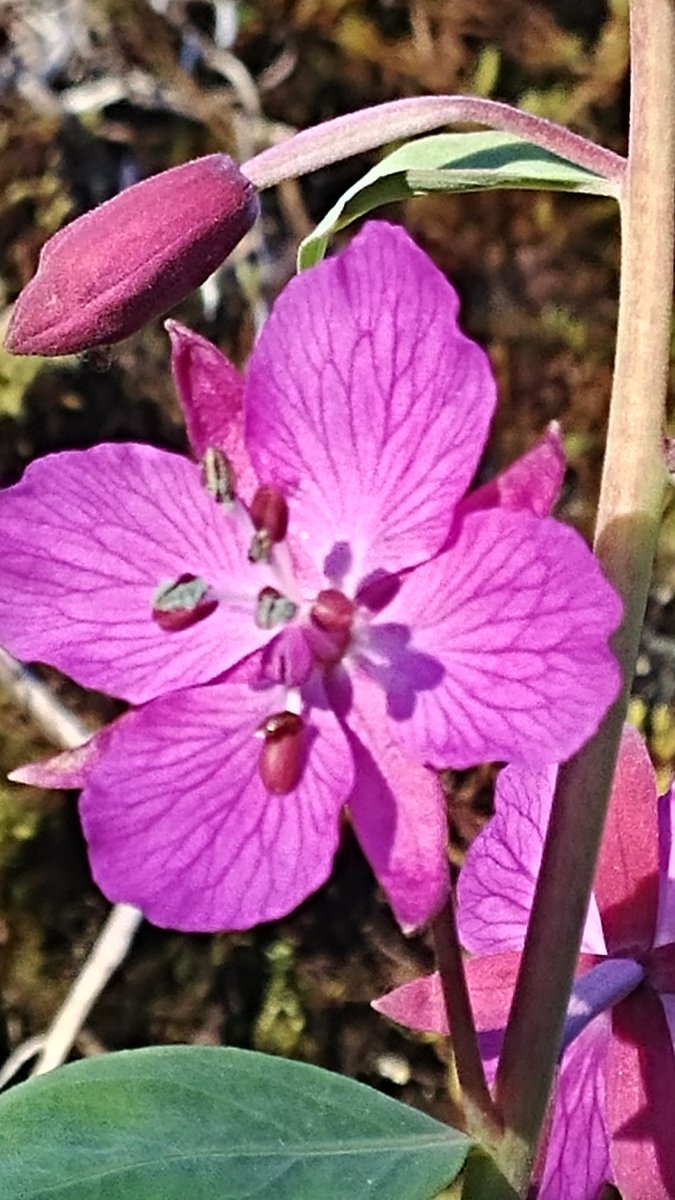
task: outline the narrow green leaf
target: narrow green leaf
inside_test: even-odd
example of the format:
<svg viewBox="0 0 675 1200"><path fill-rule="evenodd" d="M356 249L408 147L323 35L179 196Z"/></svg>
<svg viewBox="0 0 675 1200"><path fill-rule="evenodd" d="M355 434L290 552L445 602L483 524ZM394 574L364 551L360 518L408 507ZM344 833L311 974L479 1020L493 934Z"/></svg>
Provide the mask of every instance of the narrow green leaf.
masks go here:
<svg viewBox="0 0 675 1200"><path fill-rule="evenodd" d="M570 191L617 197L617 184L514 135L493 131L454 133L429 136L404 144L383 159L358 182L348 189L299 248L298 267L303 270L324 258L330 237L338 230L383 204L401 200L431 191L474 191L489 188L533 188Z"/></svg>
<svg viewBox="0 0 675 1200"><path fill-rule="evenodd" d="M301 1063L241 1050L178 1046L122 1052L76 1063L22 1084L0 1098L0 1195L8 1200L186 1200L362 1200L432 1200L460 1171L472 1143L462 1134L357 1082Z"/></svg>

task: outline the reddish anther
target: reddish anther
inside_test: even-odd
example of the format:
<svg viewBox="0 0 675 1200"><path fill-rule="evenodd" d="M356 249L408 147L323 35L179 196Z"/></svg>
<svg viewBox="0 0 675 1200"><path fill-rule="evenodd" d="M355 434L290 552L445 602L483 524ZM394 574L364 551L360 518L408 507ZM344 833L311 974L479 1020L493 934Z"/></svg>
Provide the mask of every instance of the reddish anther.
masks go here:
<svg viewBox="0 0 675 1200"><path fill-rule="evenodd" d="M304 763L304 723L300 715L285 711L268 716L256 733L264 738L259 764L260 775L264 785L271 793L284 794L293 790L299 783Z"/></svg>
<svg viewBox="0 0 675 1200"><path fill-rule="evenodd" d="M338 589L330 588L319 591L311 610L311 618L319 628L331 632L345 632L350 631L354 613L354 603Z"/></svg>
<svg viewBox="0 0 675 1200"><path fill-rule="evenodd" d="M250 516L256 530L266 535L271 543L277 543L283 540L287 534L289 516L286 498L279 488L269 484L263 484L257 490L250 505Z"/></svg>
<svg viewBox="0 0 675 1200"><path fill-rule="evenodd" d="M190 574L183 574L174 581L159 587L155 595L152 606L152 617L162 630L169 632L177 632L188 628L210 615L218 607L218 601L210 593L209 585L203 580Z"/></svg>

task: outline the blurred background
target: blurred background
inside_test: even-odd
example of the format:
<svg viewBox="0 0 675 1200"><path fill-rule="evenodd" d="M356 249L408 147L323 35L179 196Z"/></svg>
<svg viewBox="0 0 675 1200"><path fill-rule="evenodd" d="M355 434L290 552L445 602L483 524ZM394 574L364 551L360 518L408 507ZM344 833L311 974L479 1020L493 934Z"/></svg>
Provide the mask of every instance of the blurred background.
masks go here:
<svg viewBox="0 0 675 1200"><path fill-rule="evenodd" d="M564 123L620 152L625 151L628 92L628 0L270 0L0 0L0 331L47 238L70 219L144 176L201 154L222 149L242 160L302 127L380 101L432 92L462 92L504 100ZM440 1116L444 1113L444 1043L395 1030L368 1008L371 998L433 965L425 939L408 942L400 935L347 828L331 883L287 920L244 934L187 937L142 926L125 962L100 998L76 1042L76 1056L163 1042L224 1043L302 1058L356 1077ZM382 214L405 223L462 293L464 328L489 349L502 399L481 474L487 478L529 447L552 419L562 422L570 463L559 514L591 536L611 379L618 280L618 219L611 200L530 192L494 193L419 198ZM110 907L90 882L74 795L40 792L3 782L7 770L53 750L9 686L0 689L0 1063L29 1037L43 1032L81 968ZM13 358L0 349L0 484L13 484L31 459L51 451L128 438L184 450L185 438L169 372L168 340L159 321L107 354L55 360ZM242 365L274 295L293 271L296 243L378 156L371 154L263 194L263 218L216 277L174 313L209 337ZM675 757L675 515L667 512L635 684L632 717L646 732L665 785ZM453 831L452 860L456 864L490 810L495 767L445 775ZM40 668L39 675L93 730L117 714L120 706Z"/></svg>

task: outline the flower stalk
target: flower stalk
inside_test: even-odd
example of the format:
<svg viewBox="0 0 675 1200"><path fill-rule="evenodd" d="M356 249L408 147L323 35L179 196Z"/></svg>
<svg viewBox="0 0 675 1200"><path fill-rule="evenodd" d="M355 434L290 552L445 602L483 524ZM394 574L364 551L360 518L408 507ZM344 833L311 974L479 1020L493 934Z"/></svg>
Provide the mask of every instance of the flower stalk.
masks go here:
<svg viewBox="0 0 675 1200"><path fill-rule="evenodd" d="M458 1100L463 1124L475 1134L480 1133L483 1146L492 1143L498 1135L498 1121L494 1105L487 1084L481 1057L464 968L457 924L454 898L451 894L432 925L434 947L449 1027L452 1031L452 1046L460 1096Z"/></svg>
<svg viewBox="0 0 675 1200"><path fill-rule="evenodd" d="M459 95L443 95L407 98L382 104L336 118L305 130L263 151L243 164L242 173L260 190L374 149L396 140L414 137L451 124L475 124L518 135L580 166L593 171L616 184L618 193L625 167L625 160L619 155L555 123L500 102L482 98Z"/></svg>
<svg viewBox="0 0 675 1200"><path fill-rule="evenodd" d="M615 368L606 452L595 539L596 554L624 602L624 621L613 642L623 672L624 688L593 740L561 769L529 930L497 1079L497 1101L507 1129L496 1161L519 1193L525 1196L551 1086L606 814L620 734L635 663L658 532L666 474L662 438L669 359L672 308L675 153L675 9L671 0L633 0L631 19L631 106L628 162L621 195L622 223L621 282Z"/></svg>

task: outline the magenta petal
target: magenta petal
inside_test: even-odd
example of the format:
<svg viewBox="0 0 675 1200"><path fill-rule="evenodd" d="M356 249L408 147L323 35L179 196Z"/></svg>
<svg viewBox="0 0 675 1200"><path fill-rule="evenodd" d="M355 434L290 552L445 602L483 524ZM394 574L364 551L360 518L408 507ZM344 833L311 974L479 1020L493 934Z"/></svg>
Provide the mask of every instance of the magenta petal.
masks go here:
<svg viewBox="0 0 675 1200"><path fill-rule="evenodd" d="M507 766L500 774L497 785L495 815L474 841L468 852L458 882L458 920L462 943L475 955L522 949L532 904L556 774L554 767L537 772Z"/></svg>
<svg viewBox="0 0 675 1200"><path fill-rule="evenodd" d="M673 825L675 821L675 783L666 794L660 797L658 809L660 855L660 883L658 912L656 934L654 942L657 946L675 941L675 838L673 838Z"/></svg>
<svg viewBox="0 0 675 1200"><path fill-rule="evenodd" d="M439 972L433 974L415 979L394 989L373 1001L371 1006L378 1012L401 1025L419 1031L447 1035L449 1031L446 1010Z"/></svg>
<svg viewBox="0 0 675 1200"><path fill-rule="evenodd" d="M567 759L594 731L619 689L620 674L607 640L621 618L621 603L578 533L550 519L538 519L528 513L495 509L471 514L460 523L455 542L448 551L410 573L380 619L384 629L409 631L410 639L383 652L375 644L373 656L380 654L379 673L388 691L390 711L400 717L401 736L409 750L437 766L467 767L488 760L514 761L534 767Z"/></svg>
<svg viewBox="0 0 675 1200"><path fill-rule="evenodd" d="M552 1119L539 1200L595 1200L603 1181L613 1181L609 1153L609 1134L606 1115L607 1059L611 1038L611 1019L608 1013L596 1018L565 1053L554 1095Z"/></svg>
<svg viewBox="0 0 675 1200"><path fill-rule="evenodd" d="M78 789L85 786L91 770L108 748L112 726L108 726L94 735L81 746L66 750L45 760L19 767L8 774L10 781L42 788L59 789Z"/></svg>
<svg viewBox="0 0 675 1200"><path fill-rule="evenodd" d="M166 320L165 325L172 342L172 371L185 417L188 435L195 456L201 460L208 448L218 448L226 454L234 469L238 494L248 503L257 488L257 480L244 442L243 379L232 363L208 340L174 320Z"/></svg>
<svg viewBox="0 0 675 1200"><path fill-rule="evenodd" d="M258 629L253 618L256 594L267 579L246 561L246 537L200 486L198 468L186 459L140 444L103 445L87 451L53 454L30 465L20 483L0 494L0 552L4 574L0 605L0 640L19 658L44 661L73 676L78 682L137 702L214 677L269 640L270 632ZM152 618L153 595L159 585L187 573L204 578L216 592L229 596L209 617L182 631L166 632Z"/></svg>
<svg viewBox="0 0 675 1200"><path fill-rule="evenodd" d="M663 1007L655 992L646 986L633 993L614 1009L612 1015L613 1033L608 1062L608 1114L612 1137L611 1157L616 1182L625 1200L671 1200L675 1193L675 1140L673 1136L673 1113L675 1109L675 1058L669 1029Z"/></svg>
<svg viewBox="0 0 675 1200"><path fill-rule="evenodd" d="M462 334L457 325L458 301L452 287L403 229L379 222L367 224L343 253L292 279L277 302L251 359L247 391L247 442L259 478L277 483L291 495L291 511L301 513L307 548L318 565L328 558L328 575L357 582L374 569L396 570L424 560L439 549L447 537L454 509L474 474L485 440L495 401L495 386L485 353Z"/></svg>
<svg viewBox="0 0 675 1200"><path fill-rule="evenodd" d="M259 770L262 742L254 733L266 716L283 709L283 688L261 691L232 679L161 698L132 713L113 732L107 753L93 772L80 802L94 878L109 899L134 904L156 925L189 931L241 929L287 914L326 880L340 836L339 813L354 779L351 755L343 732L330 711L314 707L307 716L307 761L297 788L282 795L266 791Z"/></svg>
<svg viewBox="0 0 675 1200"><path fill-rule="evenodd" d="M568 1007L562 1043L564 1050L603 1012L609 1010L637 988L645 977L645 968L632 958L605 958L580 975L575 982Z"/></svg>
<svg viewBox="0 0 675 1200"><path fill-rule="evenodd" d="M556 769L552 767L537 771L507 766L499 775L495 800L496 814L473 842L460 873L458 888L458 920L463 944L474 953L483 954L522 949L532 904L556 777ZM605 946L597 907L592 897L581 948L587 953L605 954Z"/></svg>
<svg viewBox="0 0 675 1200"><path fill-rule="evenodd" d="M494 1077L521 957L519 953L508 952L467 959L464 963L474 1019L481 1042L481 1049L490 1081ZM373 1002L373 1008L400 1024L416 1030L448 1034L449 1030L440 977L437 972L403 985Z"/></svg>
<svg viewBox="0 0 675 1200"><path fill-rule="evenodd" d="M643 739L635 728L625 725L594 885L609 951L615 953L640 946L646 949L652 945L656 924L659 882L659 847L658 794L655 774Z"/></svg>
<svg viewBox="0 0 675 1200"><path fill-rule="evenodd" d="M559 426L553 421L541 439L530 451L523 455L497 477L473 491L463 500L458 511L463 516L473 511L495 507L502 507L513 511L526 510L541 518L550 514L559 496L565 474L566 458Z"/></svg>
<svg viewBox="0 0 675 1200"><path fill-rule="evenodd" d="M439 910L447 895L449 885L447 813L443 793L436 774L409 759L392 739L392 727L385 714L381 690L367 679L357 678L348 722L355 767L354 787L348 801L358 838L403 930L409 933L427 923Z"/></svg>

